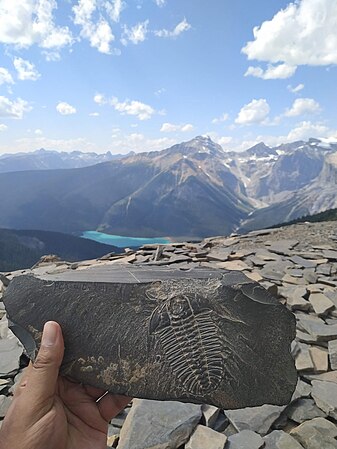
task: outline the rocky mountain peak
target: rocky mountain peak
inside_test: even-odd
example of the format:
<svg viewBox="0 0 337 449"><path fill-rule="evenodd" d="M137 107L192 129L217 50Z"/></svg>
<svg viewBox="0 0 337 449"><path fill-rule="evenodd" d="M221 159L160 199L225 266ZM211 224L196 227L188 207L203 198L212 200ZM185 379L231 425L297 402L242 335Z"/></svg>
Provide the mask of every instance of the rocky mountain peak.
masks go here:
<svg viewBox="0 0 337 449"><path fill-rule="evenodd" d="M223 158L224 156L224 152L221 146L213 141L209 136L198 136L189 141L174 145L167 150L165 150L171 154L176 153L180 154L185 157L193 157L197 156L197 159L204 159L210 156L214 157L215 156Z"/></svg>
<svg viewBox="0 0 337 449"><path fill-rule="evenodd" d="M276 151L272 148L268 146L263 142L261 142L246 150L244 153L247 155L252 156L263 157L267 157L271 155L277 155Z"/></svg>

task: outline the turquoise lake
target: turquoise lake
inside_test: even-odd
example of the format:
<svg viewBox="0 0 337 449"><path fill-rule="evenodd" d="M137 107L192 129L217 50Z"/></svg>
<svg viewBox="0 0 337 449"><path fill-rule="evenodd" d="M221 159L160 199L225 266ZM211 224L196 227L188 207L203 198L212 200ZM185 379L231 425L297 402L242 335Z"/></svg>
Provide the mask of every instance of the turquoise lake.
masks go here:
<svg viewBox="0 0 337 449"><path fill-rule="evenodd" d="M95 231L86 231L82 233L81 237L84 238L96 241L97 242L122 248L127 247L137 247L141 246L145 244L165 244L170 242L170 240L166 238L145 238L129 237L114 235L107 234Z"/></svg>

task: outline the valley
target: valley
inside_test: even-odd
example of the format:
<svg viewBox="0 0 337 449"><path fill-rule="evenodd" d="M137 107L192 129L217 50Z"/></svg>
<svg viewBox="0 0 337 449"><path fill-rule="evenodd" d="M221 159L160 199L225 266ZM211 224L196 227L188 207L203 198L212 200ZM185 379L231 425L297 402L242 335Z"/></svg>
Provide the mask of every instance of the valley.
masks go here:
<svg viewBox="0 0 337 449"><path fill-rule="evenodd" d="M0 218L0 227L11 229L32 229L80 235L84 231L90 230L114 235L153 238L168 236L178 239L199 239L213 235L227 235L233 232L242 232L271 226L337 207L337 144L315 139L284 144L273 148L261 143L240 153L226 150L207 137L199 136L189 141L181 143L164 150L120 155L73 152L68 154L42 150L22 155L8 155L0 157L0 191L7 193L2 199L2 212Z"/></svg>

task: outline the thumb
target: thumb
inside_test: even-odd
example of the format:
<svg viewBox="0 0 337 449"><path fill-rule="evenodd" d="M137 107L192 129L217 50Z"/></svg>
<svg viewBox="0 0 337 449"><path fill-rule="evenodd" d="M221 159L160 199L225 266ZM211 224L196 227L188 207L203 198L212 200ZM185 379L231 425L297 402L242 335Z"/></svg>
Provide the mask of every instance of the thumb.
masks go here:
<svg viewBox="0 0 337 449"><path fill-rule="evenodd" d="M61 328L59 324L53 321L48 321L44 326L40 349L29 373L27 381L27 393L31 394L34 399L34 404L40 404L42 403L47 405L48 399L52 401L54 396L59 373L59 369L62 362L64 351L64 343Z"/></svg>

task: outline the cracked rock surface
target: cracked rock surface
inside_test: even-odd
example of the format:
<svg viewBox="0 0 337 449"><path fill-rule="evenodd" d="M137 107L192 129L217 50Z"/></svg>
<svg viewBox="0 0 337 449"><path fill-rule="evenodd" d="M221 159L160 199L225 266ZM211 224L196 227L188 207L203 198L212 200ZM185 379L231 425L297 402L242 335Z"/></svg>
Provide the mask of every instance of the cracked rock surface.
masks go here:
<svg viewBox="0 0 337 449"><path fill-rule="evenodd" d="M257 231L241 236L219 237L206 239L199 243L182 243L167 245L147 245L137 251L126 251L125 255L110 254L99 260L81 262L74 264L59 261L41 263L34 269L34 273L45 274L76 270L82 271L88 267L120 264L124 264L128 267L141 265L172 267L186 270L199 267L235 270L260 283L295 315L297 326L296 337L292 345L292 353L295 360L299 379L293 397L287 405L278 409L272 408L267 412L269 405L247 409L229 410L220 407L194 405L196 411L193 420L189 411L190 404L174 403L186 410L180 422L185 432L182 439L176 438L175 409L167 409L168 402L139 400L112 421L109 427L108 447L124 447L151 448L161 435L167 435L157 448L197 448L204 443L205 435L211 435L213 447L249 449L255 448L278 449L337 449L337 405L336 401L337 387L336 347L337 343L337 230L334 222L312 224L308 223L268 230ZM4 308L0 298L0 335L5 352L0 353L0 359L6 367L0 375L0 422L9 405L14 387L28 359L22 352L22 348L8 329ZM14 277L33 272L27 270L13 273L3 273L0 284L0 296ZM152 413L154 402L159 416L168 414L167 421L158 422ZM221 438L217 438L202 427L206 427L219 434ZM140 403L145 413L135 418ZM16 346L6 340L16 340ZM131 439L125 435L132 435Z"/></svg>

